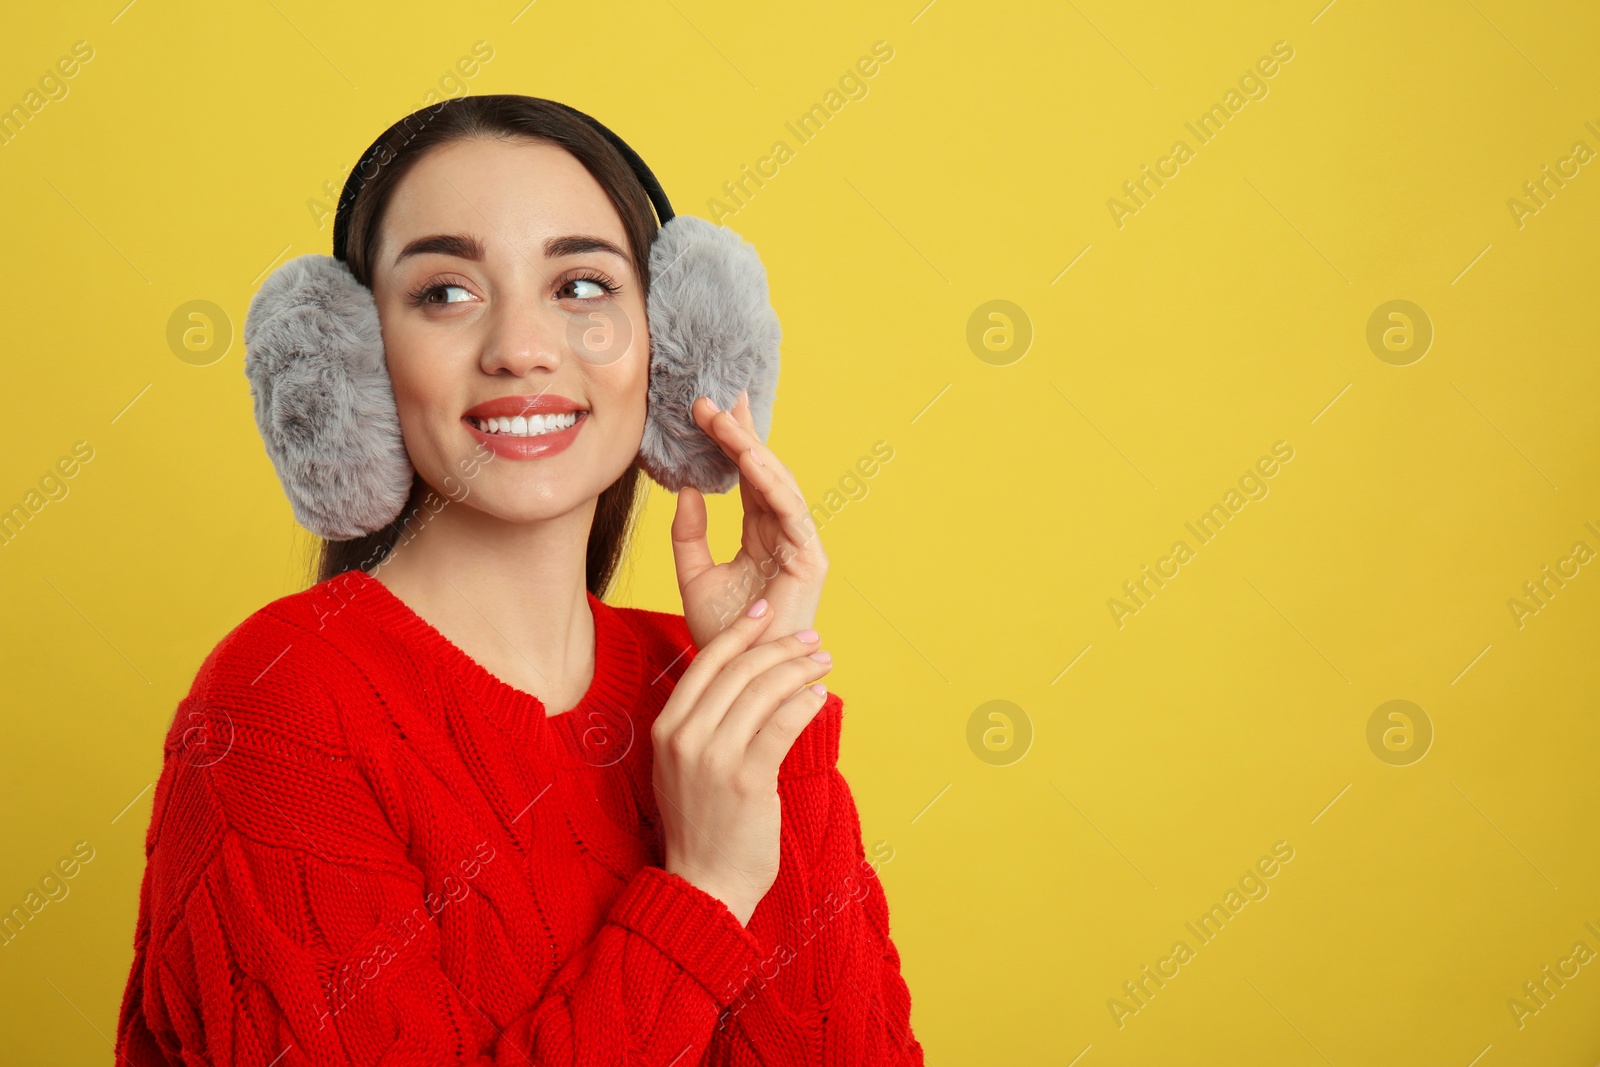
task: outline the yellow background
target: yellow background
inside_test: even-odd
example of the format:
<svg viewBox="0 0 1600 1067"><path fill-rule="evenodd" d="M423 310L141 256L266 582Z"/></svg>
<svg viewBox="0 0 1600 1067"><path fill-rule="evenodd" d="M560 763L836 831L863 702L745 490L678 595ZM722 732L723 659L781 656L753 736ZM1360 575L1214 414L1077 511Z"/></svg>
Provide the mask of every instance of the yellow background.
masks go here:
<svg viewBox="0 0 1600 1067"><path fill-rule="evenodd" d="M1600 152L1599 17L1590 4L1300 2L1215 5L829 3L786 14L734 3L364 5L361 12L299 0L213 5L112 1L8 11L0 105L10 106L81 39L95 55L0 153L6 224L0 507L15 505L79 439L96 455L0 554L5 658L0 908L10 909L81 839L96 857L0 954L0 1058L13 1063L107 1063L128 962L160 740L205 653L251 611L304 585L305 547L253 426L238 331L258 279L289 255L328 251L332 223L307 208L383 127L414 109L479 39L495 50L465 89L555 96L610 123L652 163L680 212L707 215L722 185L785 138L795 155L728 223L762 250L786 337L773 443L816 503L882 440L895 454L822 528L833 566L819 622L848 711L842 762L872 842L895 849L882 869L919 1037L934 1064L1593 1064L1600 1055L1600 963L1591 962L1520 1028L1506 1002L1600 927L1596 765L1600 564L1590 563L1519 629L1506 602L1580 540L1600 552L1600 380L1594 331L1600 163L1591 162L1520 229L1506 203L1581 140ZM1280 439L1295 459L1121 629L1106 605ZM673 499L653 488L632 571L612 600L678 611L667 537ZM181 362L165 340L169 315L189 300L213 300L231 317L232 347L208 367ZM1367 318L1395 298L1424 308L1436 336L1420 362L1393 367L1367 348ZM1035 334L1024 357L1001 367L978 359L965 338L973 310L996 298L1021 306ZM1368 716L1394 698L1418 704L1435 731L1424 759L1395 767L1367 747ZM968 718L991 699L1019 706L1034 735L1022 760L993 766L968 745ZM1280 840L1295 853L1214 942L1201 946L1185 930ZM1184 130L1280 40L1295 53L1208 146ZM809 145L784 131L881 39L895 53ZM1182 137L1196 156L1119 229L1106 202ZM1196 955L1120 1029L1106 1003L1182 938ZM714 501L722 553L737 537L737 500Z"/></svg>

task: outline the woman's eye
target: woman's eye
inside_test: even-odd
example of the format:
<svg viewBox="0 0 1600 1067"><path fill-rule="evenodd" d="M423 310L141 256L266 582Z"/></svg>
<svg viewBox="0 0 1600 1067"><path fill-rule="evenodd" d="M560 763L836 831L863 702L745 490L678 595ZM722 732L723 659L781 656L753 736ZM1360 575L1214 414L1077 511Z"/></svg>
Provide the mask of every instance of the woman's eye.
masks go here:
<svg viewBox="0 0 1600 1067"><path fill-rule="evenodd" d="M577 290L573 295L580 299L594 299L606 295L607 291L606 287L596 280L587 278L577 278L569 281L563 287L563 291L570 287Z"/></svg>
<svg viewBox="0 0 1600 1067"><path fill-rule="evenodd" d="M460 285L442 285L434 287L429 293L427 302L438 303L448 303L461 302L471 297L470 292ZM463 294L460 298L453 298L447 295L452 291ZM440 293L447 294L444 300L434 299Z"/></svg>

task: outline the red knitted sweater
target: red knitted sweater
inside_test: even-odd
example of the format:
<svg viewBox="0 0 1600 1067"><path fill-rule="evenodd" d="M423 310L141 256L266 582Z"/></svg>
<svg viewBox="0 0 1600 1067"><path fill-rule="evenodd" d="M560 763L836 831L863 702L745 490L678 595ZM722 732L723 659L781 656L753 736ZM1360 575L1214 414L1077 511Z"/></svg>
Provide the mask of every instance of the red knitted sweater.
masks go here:
<svg viewBox="0 0 1600 1067"><path fill-rule="evenodd" d="M118 1023L118 1063L278 1067L355 1064L674 1065L922 1065L883 890L864 848L857 809L837 763L843 704L833 693L781 767L781 871L745 927L722 902L667 871L652 778L651 723L695 652L682 616L611 606L589 594L597 632L593 685L575 709L550 717L538 699L497 679L366 573L353 571L263 607L216 645L177 710L154 799L132 966Z"/></svg>

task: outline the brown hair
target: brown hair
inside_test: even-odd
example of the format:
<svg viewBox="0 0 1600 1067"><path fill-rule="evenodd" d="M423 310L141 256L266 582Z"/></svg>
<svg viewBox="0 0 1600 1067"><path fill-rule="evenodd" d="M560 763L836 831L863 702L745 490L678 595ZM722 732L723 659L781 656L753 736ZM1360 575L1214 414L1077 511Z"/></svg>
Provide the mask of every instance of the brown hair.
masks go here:
<svg viewBox="0 0 1600 1067"><path fill-rule="evenodd" d="M518 95L485 95L450 99L416 113L398 125L362 176L363 183L350 205L345 260L354 277L369 288L384 210L397 183L426 152L443 144L474 138L544 141L561 146L578 159L608 194L625 228L634 267L646 297L649 290L648 254L658 228L652 205L638 177L615 147L583 119L552 100ZM640 468L634 463L599 496L586 551L586 588L597 597L604 597L621 563L643 488ZM445 504L436 492L415 475L410 496L400 516L381 530L353 540L322 539L317 554L316 581L323 581L355 568L367 569L381 563L402 539L415 536L416 530Z"/></svg>

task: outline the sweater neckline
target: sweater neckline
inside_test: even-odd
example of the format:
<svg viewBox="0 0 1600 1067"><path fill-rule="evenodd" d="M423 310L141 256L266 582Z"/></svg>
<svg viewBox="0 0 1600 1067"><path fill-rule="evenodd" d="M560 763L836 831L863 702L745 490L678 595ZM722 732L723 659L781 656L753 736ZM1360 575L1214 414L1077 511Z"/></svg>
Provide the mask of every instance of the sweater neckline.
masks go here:
<svg viewBox="0 0 1600 1067"><path fill-rule="evenodd" d="M608 766L610 750L632 741L632 715L641 687L644 654L640 640L619 610L585 590L595 624L595 669L589 688L574 707L551 715L540 697L509 684L483 666L412 609L382 582L359 568L349 572L373 595L354 599L365 606L377 621L399 635L411 649L422 651L450 669L484 710L506 730L523 735L549 726L569 740L567 747L593 766Z"/></svg>

